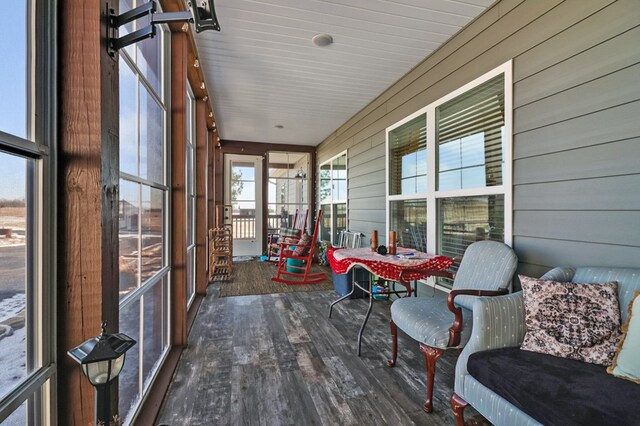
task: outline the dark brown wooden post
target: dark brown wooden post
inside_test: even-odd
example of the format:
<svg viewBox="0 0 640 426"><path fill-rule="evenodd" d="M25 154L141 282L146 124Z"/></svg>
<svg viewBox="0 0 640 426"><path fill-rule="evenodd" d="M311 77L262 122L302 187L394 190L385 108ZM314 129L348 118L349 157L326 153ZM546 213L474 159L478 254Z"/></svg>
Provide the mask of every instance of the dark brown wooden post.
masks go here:
<svg viewBox="0 0 640 426"><path fill-rule="evenodd" d="M224 155L223 150L217 147L217 138L214 138L216 141L214 148L214 168L215 166L214 175L214 202L216 206L224 203L224 191L223 187L224 165Z"/></svg>
<svg viewBox="0 0 640 426"><path fill-rule="evenodd" d="M196 131L195 140L196 160L195 164L196 182L196 234L195 238L196 246L196 294L205 295L208 282L207 271L207 261L206 257L207 251L207 219L206 215L207 209L206 179L207 155L207 106L205 101L200 99L196 101Z"/></svg>
<svg viewBox="0 0 640 426"><path fill-rule="evenodd" d="M214 196L215 192L214 185L214 164L215 160L214 157L216 146L216 133L211 130L207 132L208 143L207 150L208 161L207 184L208 213L207 224L208 229L215 226L215 200Z"/></svg>
<svg viewBox="0 0 640 426"><path fill-rule="evenodd" d="M106 47L107 1L60 0L58 4L59 19L58 72L59 95L58 100L59 133L58 138L58 235L57 292L58 408L58 424L81 425L92 424L94 420L94 389L83 375L79 366L67 356L66 351L87 339L99 334L102 319L109 321L109 332L118 331L118 170L119 165L118 78L117 62L108 55ZM117 385L112 387L112 413L117 411ZM117 10L117 2L110 2L110 6Z"/></svg>
<svg viewBox="0 0 640 426"><path fill-rule="evenodd" d="M186 184L185 180L186 166L186 148L187 64L188 42L187 34L183 32L173 32L171 36L171 124L171 195L172 217L171 231L172 241L171 251L172 267L171 298L172 330L171 342L173 345L185 347L187 343L187 316L186 239Z"/></svg>

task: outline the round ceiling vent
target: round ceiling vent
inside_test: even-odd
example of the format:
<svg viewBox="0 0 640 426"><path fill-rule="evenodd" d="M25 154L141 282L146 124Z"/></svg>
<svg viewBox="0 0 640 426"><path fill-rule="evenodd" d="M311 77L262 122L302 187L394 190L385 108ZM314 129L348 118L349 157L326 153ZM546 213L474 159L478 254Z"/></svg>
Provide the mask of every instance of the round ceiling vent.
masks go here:
<svg viewBox="0 0 640 426"><path fill-rule="evenodd" d="M331 35L327 34L316 34L312 39L313 44L320 47L325 47L333 43L333 39Z"/></svg>

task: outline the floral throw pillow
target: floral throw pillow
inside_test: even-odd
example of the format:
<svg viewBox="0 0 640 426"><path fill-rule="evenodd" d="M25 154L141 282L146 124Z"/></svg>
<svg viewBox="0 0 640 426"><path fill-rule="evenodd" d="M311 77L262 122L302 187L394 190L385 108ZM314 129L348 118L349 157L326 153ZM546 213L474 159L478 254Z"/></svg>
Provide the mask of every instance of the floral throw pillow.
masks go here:
<svg viewBox="0 0 640 426"><path fill-rule="evenodd" d="M522 285L525 310L525 323L527 329L521 349L607 366L611 364L616 351L616 346L620 336L620 313L617 294L617 282L597 284L547 281L523 276L519 276Z"/></svg>
<svg viewBox="0 0 640 426"><path fill-rule="evenodd" d="M309 252L310 248L309 246L311 242L311 235L310 237L307 233L303 234L301 238L297 244L293 254L296 256L304 256Z"/></svg>

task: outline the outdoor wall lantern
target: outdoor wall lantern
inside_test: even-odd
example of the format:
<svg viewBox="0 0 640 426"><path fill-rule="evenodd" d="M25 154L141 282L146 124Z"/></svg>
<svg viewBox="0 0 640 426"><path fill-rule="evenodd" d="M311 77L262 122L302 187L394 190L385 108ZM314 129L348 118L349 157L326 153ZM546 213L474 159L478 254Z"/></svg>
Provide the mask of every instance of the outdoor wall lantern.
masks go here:
<svg viewBox="0 0 640 426"><path fill-rule="evenodd" d="M84 373L96 390L95 409L95 424L110 424L111 416L111 406L109 386L111 381L119 375L125 362L125 353L137 343L127 335L120 333L110 335L106 333L107 321L103 321L100 335L84 342L80 345L68 351L68 355L81 365Z"/></svg>
<svg viewBox="0 0 640 426"><path fill-rule="evenodd" d="M189 11L177 12L156 13L157 8L155 0L150 0L149 2L130 10L117 15L113 9L109 9L109 26L108 49L111 56L115 56L118 50L122 48L148 38L153 38L156 33L155 25L163 23L182 22L194 23L196 33L207 30L211 30L220 31L220 27L215 11L214 0L192 0L188 2L193 13ZM146 16L148 17L149 25L132 32L121 37L118 37L118 30L121 26Z"/></svg>
<svg viewBox="0 0 640 426"><path fill-rule="evenodd" d="M306 178L306 175L303 170L301 166L294 177L297 179L301 179Z"/></svg>

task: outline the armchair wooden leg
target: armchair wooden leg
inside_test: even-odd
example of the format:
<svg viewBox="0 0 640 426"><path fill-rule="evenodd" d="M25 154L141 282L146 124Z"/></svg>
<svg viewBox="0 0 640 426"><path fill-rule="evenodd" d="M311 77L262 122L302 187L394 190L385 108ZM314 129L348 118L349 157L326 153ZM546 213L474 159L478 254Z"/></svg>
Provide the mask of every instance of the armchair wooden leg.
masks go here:
<svg viewBox="0 0 640 426"><path fill-rule="evenodd" d="M387 360L387 366L390 367L394 367L396 362L397 356L397 327L393 320L390 320L390 328L392 340L392 358L389 360Z"/></svg>
<svg viewBox="0 0 640 426"><path fill-rule="evenodd" d="M441 357L444 352L444 349L434 348L420 343L420 349L425 358L427 373L427 398L423 406L423 410L428 413L433 411L432 399L433 395L433 387L436 364L437 360Z"/></svg>
<svg viewBox="0 0 640 426"><path fill-rule="evenodd" d="M456 422L456 426L464 426L464 410L468 405L468 403L458 395L454 393L451 398L451 407L453 411Z"/></svg>

